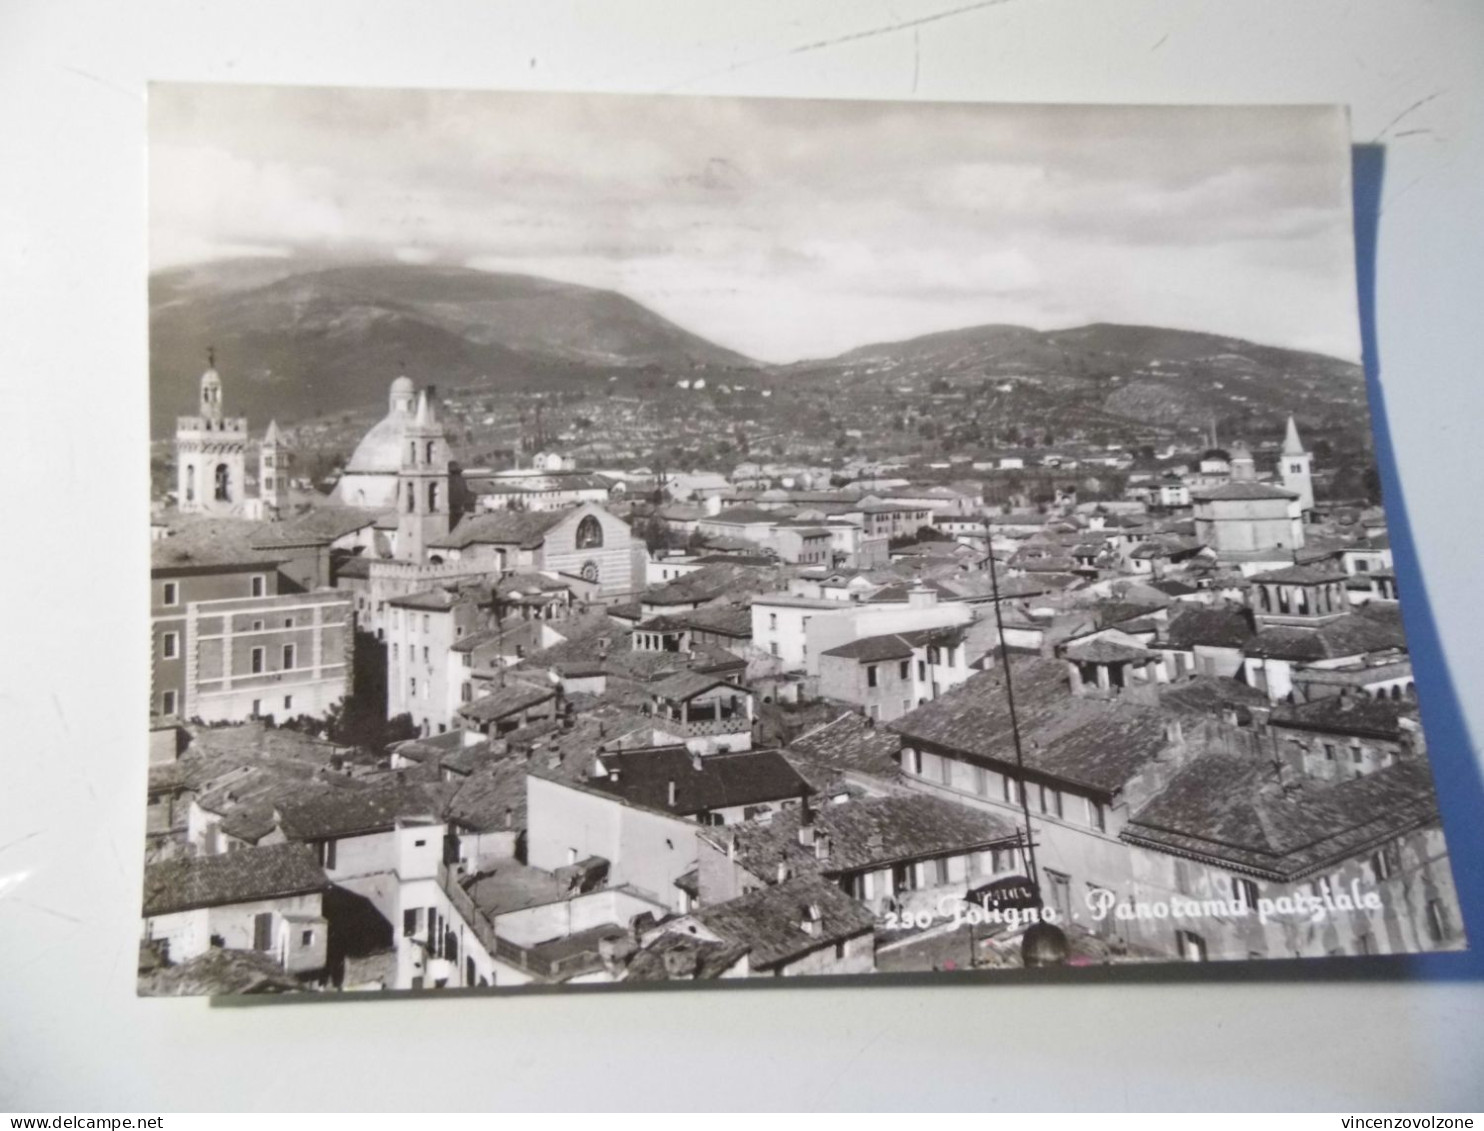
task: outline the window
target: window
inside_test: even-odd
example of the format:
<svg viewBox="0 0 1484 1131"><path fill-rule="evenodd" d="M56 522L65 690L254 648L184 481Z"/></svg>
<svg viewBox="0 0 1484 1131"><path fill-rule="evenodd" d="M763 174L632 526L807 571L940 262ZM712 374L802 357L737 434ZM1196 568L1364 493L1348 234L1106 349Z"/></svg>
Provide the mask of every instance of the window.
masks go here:
<svg viewBox="0 0 1484 1131"><path fill-rule="evenodd" d="M254 699L252 703L251 713L254 718L261 716L261 699Z"/></svg>
<svg viewBox="0 0 1484 1131"><path fill-rule="evenodd" d="M313 945L314 937L314 933L312 929L304 929L301 933L300 941L302 947L309 947Z"/></svg>
<svg viewBox="0 0 1484 1131"><path fill-rule="evenodd" d="M1334 743L1323 743L1323 749L1326 760L1332 762L1336 760L1336 749Z"/></svg>
<svg viewBox="0 0 1484 1131"><path fill-rule="evenodd" d="M326 840L318 843L318 855L321 866L327 869L334 869L336 865L336 840Z"/></svg>
<svg viewBox="0 0 1484 1131"><path fill-rule="evenodd" d="M403 913L403 922L402 929L404 937L416 936L421 930L423 908L406 908Z"/></svg>
<svg viewBox="0 0 1484 1131"><path fill-rule="evenodd" d="M1233 877L1231 883L1233 900L1249 911L1257 909L1259 890L1256 883L1249 879L1241 877Z"/></svg>
<svg viewBox="0 0 1484 1131"><path fill-rule="evenodd" d="M1176 943L1181 957L1188 961L1199 961L1203 962L1207 960L1207 949L1205 941L1201 936L1193 932L1181 929L1176 931Z"/></svg>
<svg viewBox="0 0 1484 1131"><path fill-rule="evenodd" d="M410 685L409 698L416 698L417 694L417 681L415 677L410 678Z"/></svg>
<svg viewBox="0 0 1484 1131"><path fill-rule="evenodd" d="M780 655L780 650L779 645L776 641L769 644L770 654L776 657Z"/></svg>
<svg viewBox="0 0 1484 1131"><path fill-rule="evenodd" d="M217 465L214 475L215 485L215 501L230 501L230 481L228 465L224 463Z"/></svg>
<svg viewBox="0 0 1484 1131"><path fill-rule="evenodd" d="M461 687L461 698L463 702L467 703L472 701L472 686L470 682L464 681Z"/></svg>
<svg viewBox="0 0 1484 1131"><path fill-rule="evenodd" d="M266 578L261 575L255 575L250 580L250 595L253 597L261 597L265 595L266 589Z"/></svg>
<svg viewBox="0 0 1484 1131"><path fill-rule="evenodd" d="M926 680L926 665L923 660L919 660L917 664L918 670L918 680Z"/></svg>
<svg viewBox="0 0 1484 1131"><path fill-rule="evenodd" d="M899 663L899 679L906 680L910 678L910 661L904 660Z"/></svg>
<svg viewBox="0 0 1484 1131"><path fill-rule="evenodd" d="M778 627L778 617L776 613L769 613L769 628L775 631Z"/></svg>
<svg viewBox="0 0 1484 1131"><path fill-rule="evenodd" d="M1062 795L1060 791L1052 787L1044 785L1041 788L1040 808L1042 813L1058 817L1062 817Z"/></svg>
<svg viewBox="0 0 1484 1131"><path fill-rule="evenodd" d="M438 511L440 502L439 483L435 481L428 484L428 489L427 493L428 501L428 509L430 513L437 513Z"/></svg>
<svg viewBox="0 0 1484 1131"><path fill-rule="evenodd" d="M429 648L425 644L422 649L422 656L424 663L429 663Z"/></svg>
<svg viewBox="0 0 1484 1131"><path fill-rule="evenodd" d="M294 668L295 654L295 645L291 644L286 644L282 646L282 662L281 666L283 670L290 670Z"/></svg>
<svg viewBox="0 0 1484 1131"><path fill-rule="evenodd" d="M164 715L173 715L176 711L176 692L173 690L165 690L161 696L161 710Z"/></svg>
<svg viewBox="0 0 1484 1131"><path fill-rule="evenodd" d="M575 544L577 549L601 548L604 543L602 525L594 515L587 515L579 522L575 536Z"/></svg>
<svg viewBox="0 0 1484 1131"><path fill-rule="evenodd" d="M283 702L283 707L285 711L291 710L293 705L293 700L292 695L285 695Z"/></svg>
<svg viewBox="0 0 1484 1131"><path fill-rule="evenodd" d="M1006 775L1003 780L1003 798L1007 803L1020 804L1021 798L1020 783Z"/></svg>
<svg viewBox="0 0 1484 1131"><path fill-rule="evenodd" d="M1448 925L1448 913L1442 907L1442 899L1428 899L1428 934L1434 942L1441 942L1447 939L1450 929Z"/></svg>
<svg viewBox="0 0 1484 1131"><path fill-rule="evenodd" d="M425 633L430 630L430 615L425 613L422 618L422 629Z"/></svg>
<svg viewBox="0 0 1484 1131"><path fill-rule="evenodd" d="M162 589L162 604L166 606L174 606L178 604L178 584L175 582L164 582Z"/></svg>
<svg viewBox="0 0 1484 1131"><path fill-rule="evenodd" d="M843 960L845 956L846 946L845 941L840 941L835 944L835 956L836 960Z"/></svg>
<svg viewBox="0 0 1484 1131"><path fill-rule="evenodd" d="M472 653L468 652L464 652L462 655L462 666L466 668L472 668Z"/></svg>
<svg viewBox="0 0 1484 1131"><path fill-rule="evenodd" d="M945 857L935 859L931 864L934 883L937 887L949 884L949 860Z"/></svg>
<svg viewBox="0 0 1484 1131"><path fill-rule="evenodd" d="M265 657L265 649L261 647L255 647L251 649L250 658L250 670L252 674L260 674L264 671Z"/></svg>
<svg viewBox="0 0 1484 1131"><path fill-rule="evenodd" d="M177 657L178 653L178 634L174 632L168 632L163 634L162 639L162 657L166 659L172 659Z"/></svg>
<svg viewBox="0 0 1484 1131"><path fill-rule="evenodd" d="M878 671L876 665L868 665L866 670L868 687L874 688L878 686Z"/></svg>
<svg viewBox="0 0 1484 1131"><path fill-rule="evenodd" d="M264 627L264 620L258 619L251 622L252 631L262 631Z"/></svg>
<svg viewBox="0 0 1484 1131"><path fill-rule="evenodd" d="M399 661L399 644L395 643L394 642L392 650L392 658L394 662Z"/></svg>

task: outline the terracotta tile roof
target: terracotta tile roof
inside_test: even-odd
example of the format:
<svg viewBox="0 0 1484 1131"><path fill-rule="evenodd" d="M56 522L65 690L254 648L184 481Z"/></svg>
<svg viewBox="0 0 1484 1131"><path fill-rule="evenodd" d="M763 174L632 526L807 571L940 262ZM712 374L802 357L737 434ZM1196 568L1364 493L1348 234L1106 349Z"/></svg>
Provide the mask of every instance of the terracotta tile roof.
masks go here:
<svg viewBox="0 0 1484 1131"><path fill-rule="evenodd" d="M1256 633L1250 612L1245 609L1188 607L1180 611L1168 622L1161 643L1176 648L1192 648L1198 645L1217 647L1242 648Z"/></svg>
<svg viewBox="0 0 1484 1131"><path fill-rule="evenodd" d="M1404 717L1416 718L1416 710L1413 705L1391 700L1375 699L1347 694L1327 696L1307 703L1278 706L1270 717L1271 726L1325 733L1391 739L1399 739L1402 729L1399 721Z"/></svg>
<svg viewBox="0 0 1484 1131"><path fill-rule="evenodd" d="M1066 659L1082 662L1103 663L1145 663L1155 658L1155 654L1145 648L1099 637L1094 639L1068 641L1061 647Z"/></svg>
<svg viewBox="0 0 1484 1131"><path fill-rule="evenodd" d="M1265 693L1234 678L1208 675L1198 675L1191 679L1162 686L1160 690L1160 704L1170 710L1180 714L1208 718L1220 716L1225 710L1267 706L1269 702Z"/></svg>
<svg viewBox="0 0 1484 1131"><path fill-rule="evenodd" d="M524 684L510 684L462 706L459 711L461 717L484 723L492 722L553 699L558 694L555 686L536 686Z"/></svg>
<svg viewBox="0 0 1484 1131"><path fill-rule="evenodd" d="M686 818L707 811L798 798L808 791L807 784L776 749L695 757L683 745L623 751L601 757L605 769L617 768L619 775L616 781L606 776L595 776L580 784L584 789L648 809ZM533 764L531 772L543 777L554 776L545 768ZM676 800L672 805L668 798L670 782L674 783Z"/></svg>
<svg viewBox="0 0 1484 1131"><path fill-rule="evenodd" d="M724 849L730 841L736 862L765 882L776 876L780 862L796 874L811 872L833 877L982 849L1015 838L1016 825L996 815L927 794L908 793L862 798L820 806L811 815L816 845L807 847L799 842L802 813L796 809L776 814L766 823L755 822L708 830L701 835Z"/></svg>
<svg viewBox="0 0 1484 1131"><path fill-rule="evenodd" d="M770 969L825 947L874 931L875 919L869 910L828 882L816 876L800 876L781 884L762 888L725 903L703 908L692 915L700 924L726 944L747 949L753 971ZM808 933L802 925L813 907L820 913L816 933Z"/></svg>
<svg viewBox="0 0 1484 1131"><path fill-rule="evenodd" d="M330 884L311 847L298 844L280 844L248 848L213 856L188 856L146 865L144 885L143 914L150 917L194 909L286 897L324 890Z"/></svg>
<svg viewBox="0 0 1484 1131"><path fill-rule="evenodd" d="M718 686L730 687L745 694L746 689L716 675L693 671L681 671L656 682L650 688L654 695L676 701L689 699L705 691Z"/></svg>
<svg viewBox="0 0 1484 1131"><path fill-rule="evenodd" d="M151 543L151 570L173 570L178 571L238 566L245 568L270 566L285 559L282 552L254 548L254 543L267 528L266 524L244 519L197 516L177 516L169 523L169 535Z"/></svg>
<svg viewBox="0 0 1484 1131"><path fill-rule="evenodd" d="M333 839L385 831L392 828L399 817L440 816L447 795L453 792L453 788L414 784L389 783L355 790L343 790L295 801L284 801L278 807L279 825L288 839L298 841Z"/></svg>
<svg viewBox="0 0 1484 1131"><path fill-rule="evenodd" d="M1406 648L1406 643L1399 619L1389 621L1376 616L1356 612L1316 629L1274 626L1263 629L1243 647L1246 656L1308 661L1338 658Z"/></svg>
<svg viewBox="0 0 1484 1131"><path fill-rule="evenodd" d="M256 549L326 545L344 536L375 525L380 516L378 512L344 506L322 506L282 522L263 525L252 543Z"/></svg>
<svg viewBox="0 0 1484 1131"><path fill-rule="evenodd" d="M1251 576L1249 580L1255 583L1322 584L1346 580L1349 575L1332 560L1286 567Z"/></svg>
<svg viewBox="0 0 1484 1131"><path fill-rule="evenodd" d="M467 516L460 521L447 537L430 544L437 548L464 548L473 544L517 545L523 548L535 548L543 542L547 532L569 516L569 510L535 512L499 511Z"/></svg>
<svg viewBox="0 0 1484 1131"><path fill-rule="evenodd" d="M677 932L666 931L647 943L634 954L622 976L624 982L652 982L676 980L711 980L719 977L734 967L748 952L747 946L698 938ZM677 971L683 970L687 973L671 973L669 962L675 962ZM677 956L667 960L667 953Z"/></svg>
<svg viewBox="0 0 1484 1131"><path fill-rule="evenodd" d="M1035 657L1012 656L1010 660L1017 710L1020 718L1025 769L1032 774L1111 795L1166 746L1164 711L1122 700L1075 698L1069 695L1063 662ZM1002 667L972 676L966 683L887 725L902 736L904 744L920 743L1008 766L1015 761Z"/></svg>
<svg viewBox="0 0 1484 1131"><path fill-rule="evenodd" d="M1286 790L1272 779L1272 769L1262 760L1223 754L1207 754L1189 764L1154 798L1136 813L1120 835L1125 841L1169 853L1206 860L1272 880L1292 881L1325 869L1413 829L1440 821L1428 768L1422 761L1401 761L1379 771L1336 784L1302 781Z"/></svg>
<svg viewBox="0 0 1484 1131"><path fill-rule="evenodd" d="M1214 487L1192 490L1192 498L1199 501L1210 500L1258 500L1275 499L1296 500L1299 496L1293 492L1256 481L1237 481Z"/></svg>
<svg viewBox="0 0 1484 1131"><path fill-rule="evenodd" d="M797 737L789 745L786 752L792 760L796 758L837 770L855 770L876 776L896 778L900 771L897 756L902 742L895 733L869 724L862 716L854 712L844 712L836 718Z"/></svg>

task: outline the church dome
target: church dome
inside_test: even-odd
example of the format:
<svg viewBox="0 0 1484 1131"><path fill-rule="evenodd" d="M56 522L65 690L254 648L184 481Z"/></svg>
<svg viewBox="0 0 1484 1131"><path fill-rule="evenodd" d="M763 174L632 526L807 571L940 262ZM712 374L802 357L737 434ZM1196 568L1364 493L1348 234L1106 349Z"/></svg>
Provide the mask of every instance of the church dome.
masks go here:
<svg viewBox="0 0 1484 1131"><path fill-rule="evenodd" d="M373 509L390 507L395 504L398 475L401 468L407 430L414 425L415 385L403 375L392 383L389 396L390 405L388 414L365 434L356 447L343 472L335 491L336 502Z"/></svg>
<svg viewBox="0 0 1484 1131"><path fill-rule="evenodd" d="M400 470L405 442L405 432L413 420L409 414L393 411L366 433L355 449L345 469L349 473L389 474L396 475Z"/></svg>

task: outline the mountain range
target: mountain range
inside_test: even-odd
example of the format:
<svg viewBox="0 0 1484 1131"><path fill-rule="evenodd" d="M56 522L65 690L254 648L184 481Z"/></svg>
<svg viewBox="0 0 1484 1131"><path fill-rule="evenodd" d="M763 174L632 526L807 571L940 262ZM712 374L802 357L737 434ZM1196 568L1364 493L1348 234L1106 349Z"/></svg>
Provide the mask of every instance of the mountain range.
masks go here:
<svg viewBox="0 0 1484 1131"><path fill-rule="evenodd" d="M1023 418L1028 427L1059 417L1164 424L1294 413L1342 428L1365 423L1364 377L1360 366L1335 358L1186 330L1110 324L1046 331L1008 325L985 325L856 348L834 358L769 367L705 340L619 293L535 277L444 266L389 263L320 263L289 259L234 259L161 271L150 278L152 434L169 436L177 415L191 411L209 346L228 382L228 412L246 414L256 430L271 416L285 422L377 404L399 371L449 387L485 385L495 388L598 388L616 373L662 374L677 377L722 371L731 384L827 388L889 398L966 387L975 390L977 408Z"/></svg>

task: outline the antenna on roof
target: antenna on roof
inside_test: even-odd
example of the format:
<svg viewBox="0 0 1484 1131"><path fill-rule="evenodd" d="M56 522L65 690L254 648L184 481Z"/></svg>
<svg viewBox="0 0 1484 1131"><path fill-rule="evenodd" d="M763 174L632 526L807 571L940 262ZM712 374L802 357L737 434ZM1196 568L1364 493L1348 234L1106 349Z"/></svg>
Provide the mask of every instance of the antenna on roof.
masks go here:
<svg viewBox="0 0 1484 1131"><path fill-rule="evenodd" d="M215 354L214 345L208 345L206 353L207 351L208 368L215 368Z"/></svg>

